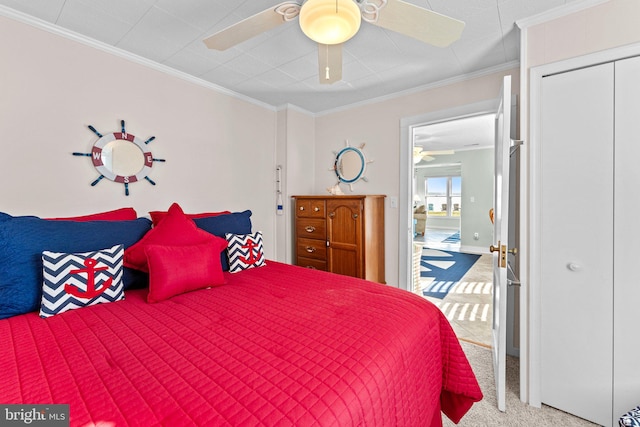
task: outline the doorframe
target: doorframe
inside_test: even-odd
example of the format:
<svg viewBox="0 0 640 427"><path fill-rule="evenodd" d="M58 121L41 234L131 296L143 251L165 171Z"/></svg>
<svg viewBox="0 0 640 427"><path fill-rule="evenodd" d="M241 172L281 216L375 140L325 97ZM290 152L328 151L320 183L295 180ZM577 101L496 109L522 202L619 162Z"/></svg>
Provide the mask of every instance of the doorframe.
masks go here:
<svg viewBox="0 0 640 427"><path fill-rule="evenodd" d="M400 181L398 247L398 282L400 288L411 291L411 247L413 239L412 214L412 207L413 159L412 155L413 151L412 129L415 127L428 125L470 117L482 114L495 114L500 100L496 99L489 100L405 118L400 119Z"/></svg>
<svg viewBox="0 0 640 427"><path fill-rule="evenodd" d="M530 329L529 338L529 404L535 407L541 407L541 356L540 352L541 332L540 325L541 317L540 278L541 239L539 234L541 227L540 193L541 189L540 181L543 171L540 161L541 149L541 116L542 100L541 96L542 80L545 76L561 73L636 56L640 56L640 42L630 45L619 47L530 68L529 84L530 88L529 99L530 112L529 125L529 196L528 205L529 225L528 229L529 243L529 258L524 260L529 276L529 325Z"/></svg>

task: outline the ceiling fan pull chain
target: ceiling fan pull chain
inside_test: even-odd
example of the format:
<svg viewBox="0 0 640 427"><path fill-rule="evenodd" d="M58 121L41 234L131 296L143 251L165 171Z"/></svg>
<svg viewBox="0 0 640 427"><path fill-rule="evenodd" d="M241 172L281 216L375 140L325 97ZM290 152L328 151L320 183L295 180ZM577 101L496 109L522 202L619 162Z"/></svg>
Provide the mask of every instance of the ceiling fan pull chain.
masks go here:
<svg viewBox="0 0 640 427"><path fill-rule="evenodd" d="M362 12L361 16L364 21L375 24L378 20L380 10L384 8L387 4L387 0L377 0L376 3L373 3L368 0L365 0L362 4L361 10Z"/></svg>
<svg viewBox="0 0 640 427"><path fill-rule="evenodd" d="M329 57L329 46L327 45L325 45L326 49L326 61L327 65L325 68L325 78L326 80L330 80L330 76Z"/></svg>

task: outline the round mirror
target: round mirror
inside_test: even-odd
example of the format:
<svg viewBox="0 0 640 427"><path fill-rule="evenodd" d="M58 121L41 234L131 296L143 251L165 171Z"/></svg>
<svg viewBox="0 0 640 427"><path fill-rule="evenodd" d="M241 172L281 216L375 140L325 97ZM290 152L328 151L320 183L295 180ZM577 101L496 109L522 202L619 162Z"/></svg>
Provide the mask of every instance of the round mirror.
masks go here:
<svg viewBox="0 0 640 427"><path fill-rule="evenodd" d="M144 167L144 154L138 146L126 140L119 139L110 142L105 145L102 150L102 160L105 168L106 168L116 175L127 176L137 175Z"/></svg>
<svg viewBox="0 0 640 427"><path fill-rule="evenodd" d="M367 181L364 175L367 163L363 150L364 144L359 147L360 148L348 146L344 148L339 152L336 155L334 166L334 170L340 182L349 184L350 185L361 179Z"/></svg>
<svg viewBox="0 0 640 427"><path fill-rule="evenodd" d="M110 180L117 182L126 184L138 181L145 178L149 173L154 159L151 152L145 150L145 143L133 135L122 132L115 132L102 136L94 145L92 151L92 160L94 165L101 175Z"/></svg>
<svg viewBox="0 0 640 427"><path fill-rule="evenodd" d="M359 147L354 147L350 146L348 141L346 141L346 147L336 154L333 170L338 178L338 183L334 186L327 189L332 194L342 194L339 188L339 183L345 183L349 185L352 192L353 190L352 184L359 180L367 181L365 174L366 165L373 161L367 161L363 149L366 143L362 143Z"/></svg>

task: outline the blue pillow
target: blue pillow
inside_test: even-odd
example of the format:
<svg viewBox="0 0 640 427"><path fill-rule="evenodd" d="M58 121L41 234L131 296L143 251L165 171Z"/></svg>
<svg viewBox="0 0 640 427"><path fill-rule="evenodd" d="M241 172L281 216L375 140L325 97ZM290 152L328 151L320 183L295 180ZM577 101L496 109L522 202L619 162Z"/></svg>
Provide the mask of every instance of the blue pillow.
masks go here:
<svg viewBox="0 0 640 427"><path fill-rule="evenodd" d="M232 234L251 234L252 226L250 217L253 213L249 210L246 211L194 219L194 221L198 227L206 231L219 237L224 238L227 233ZM221 262L223 271L229 271L229 264L226 251L222 251L221 256Z"/></svg>
<svg viewBox="0 0 640 427"><path fill-rule="evenodd" d="M125 221L90 221L86 222L66 221L50 221L31 216L14 217L0 212L0 319L38 310L40 305L43 280L42 252L47 251L72 253L90 251L122 244L126 248L140 240L151 228L151 220L144 218ZM124 277L126 289L128 276L125 271Z"/></svg>

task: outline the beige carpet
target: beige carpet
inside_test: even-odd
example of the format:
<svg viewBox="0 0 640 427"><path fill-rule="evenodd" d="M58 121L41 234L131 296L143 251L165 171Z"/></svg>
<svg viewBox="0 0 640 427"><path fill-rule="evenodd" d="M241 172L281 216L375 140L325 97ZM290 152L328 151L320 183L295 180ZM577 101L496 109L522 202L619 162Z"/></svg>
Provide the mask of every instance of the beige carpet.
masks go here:
<svg viewBox="0 0 640 427"><path fill-rule="evenodd" d="M543 427L548 426L597 426L592 423L555 409L544 405L541 409L535 408L521 402L519 398L519 379L518 358L507 357L507 375L506 412L501 412L497 409L491 351L490 349L463 341L460 342L473 368L484 395L484 399L474 405L457 426L479 427L484 426L490 427L503 426ZM456 425L443 415L443 425L447 427Z"/></svg>

